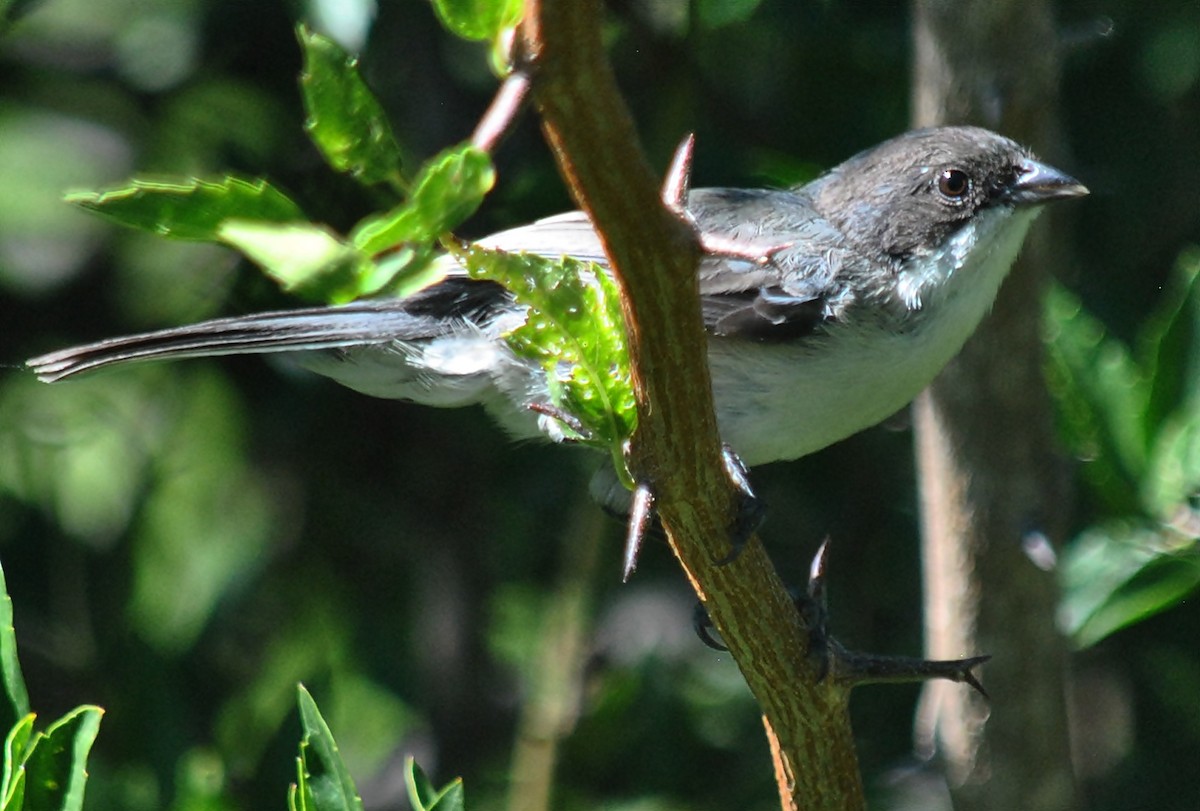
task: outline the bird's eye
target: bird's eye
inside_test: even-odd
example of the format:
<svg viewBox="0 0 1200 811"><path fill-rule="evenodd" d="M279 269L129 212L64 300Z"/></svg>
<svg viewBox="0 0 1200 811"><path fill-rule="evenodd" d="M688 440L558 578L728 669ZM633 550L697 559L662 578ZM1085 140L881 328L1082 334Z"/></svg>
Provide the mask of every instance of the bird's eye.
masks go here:
<svg viewBox="0 0 1200 811"><path fill-rule="evenodd" d="M971 184L969 176L963 170L953 168L942 171L937 182L938 191L947 199L954 202L960 201L970 192Z"/></svg>

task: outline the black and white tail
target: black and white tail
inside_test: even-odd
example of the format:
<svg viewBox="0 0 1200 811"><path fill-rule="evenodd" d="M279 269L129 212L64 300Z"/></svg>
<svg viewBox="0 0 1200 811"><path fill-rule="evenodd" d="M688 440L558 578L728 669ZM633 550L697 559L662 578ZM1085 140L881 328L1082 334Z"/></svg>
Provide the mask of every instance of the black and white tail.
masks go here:
<svg viewBox="0 0 1200 811"><path fill-rule="evenodd" d="M506 301L506 294L498 285L452 277L405 299L362 301L339 306L310 308L217 319L186 326L109 339L45 354L26 362L42 381L54 382L92 370L127 362L241 354L292 352L425 341L443 336L465 323L480 323Z"/></svg>

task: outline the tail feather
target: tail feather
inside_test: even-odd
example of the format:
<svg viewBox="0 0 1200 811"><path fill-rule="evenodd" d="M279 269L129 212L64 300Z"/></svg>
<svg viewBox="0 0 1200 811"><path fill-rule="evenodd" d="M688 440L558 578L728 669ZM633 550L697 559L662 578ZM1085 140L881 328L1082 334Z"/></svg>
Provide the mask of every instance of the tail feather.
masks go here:
<svg viewBox="0 0 1200 811"><path fill-rule="evenodd" d="M25 363L43 382L54 382L91 370L127 362L241 354L253 354L315 350L427 339L446 334L456 324L480 318L500 301L501 289L489 283L449 280L407 299L362 301L340 306L310 308L217 319L186 326L109 339L45 354Z"/></svg>

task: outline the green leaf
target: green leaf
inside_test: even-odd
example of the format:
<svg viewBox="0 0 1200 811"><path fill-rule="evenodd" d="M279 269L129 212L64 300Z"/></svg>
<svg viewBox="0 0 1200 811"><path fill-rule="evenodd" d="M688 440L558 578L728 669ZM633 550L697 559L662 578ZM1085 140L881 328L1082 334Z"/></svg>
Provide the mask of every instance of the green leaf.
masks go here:
<svg viewBox="0 0 1200 811"><path fill-rule="evenodd" d="M363 811L363 807L352 779L342 760L332 734L320 713L312 697L301 684L298 688L298 701L304 735L300 747L300 758L304 774L298 786L303 786L303 790L296 793L300 806L308 811Z"/></svg>
<svg viewBox="0 0 1200 811"><path fill-rule="evenodd" d="M1139 356L1151 382L1146 418L1147 430L1152 434L1161 429L1167 417L1200 392L1197 374L1200 369L1200 283L1200 247L1193 246L1181 254L1175 266L1174 277L1155 313L1148 319L1139 336Z"/></svg>
<svg viewBox="0 0 1200 811"><path fill-rule="evenodd" d="M465 806L465 795L461 778L456 779L439 790L435 788L411 756L406 759L405 779L412 811L462 811Z"/></svg>
<svg viewBox="0 0 1200 811"><path fill-rule="evenodd" d="M221 224L230 219L280 223L306 219L299 207L288 197L265 180L228 175L217 181L199 179L165 180L134 178L127 185L99 192L75 192L65 196L67 201L119 224L152 232L162 236L184 240L217 241Z"/></svg>
<svg viewBox="0 0 1200 811"><path fill-rule="evenodd" d="M334 42L302 25L296 31L303 53L304 62L300 85L307 115L305 128L329 164L337 171L348 173L364 184L388 183L398 190L403 187L400 150L382 107L359 74L356 60Z"/></svg>
<svg viewBox="0 0 1200 811"><path fill-rule="evenodd" d="M1146 471L1148 443L1143 424L1151 384L1123 344L1107 336L1102 325L1084 310L1077 297L1057 285L1047 293L1045 307L1047 338L1047 382L1058 406L1060 426L1075 455L1087 461L1083 470L1114 513L1136 512L1142 508L1136 498L1137 484Z"/></svg>
<svg viewBox="0 0 1200 811"><path fill-rule="evenodd" d="M1116 523L1086 531L1069 545L1060 560L1063 594L1060 610L1060 624L1081 649L1095 644L1112 633L1175 605L1200 586L1200 545L1194 538L1185 538L1167 528L1125 523Z"/></svg>
<svg viewBox="0 0 1200 811"><path fill-rule="evenodd" d="M631 484L623 462L625 445L636 425L636 414L619 293L613 280L597 265L566 257L557 262L529 254L514 254L472 246L458 257L474 278L497 280L529 309L526 322L504 336L515 352L540 364L547 374L553 407L564 413L564 436L608 450L624 483Z"/></svg>
<svg viewBox="0 0 1200 811"><path fill-rule="evenodd" d="M374 266L369 258L324 227L309 223L277 224L235 220L223 223L218 233L222 241L240 250L260 266L286 290L311 300L326 302L345 302L371 291L363 288L375 282L371 276Z"/></svg>
<svg viewBox="0 0 1200 811"><path fill-rule="evenodd" d="M459 37L471 40L495 40L502 31L515 25L521 18L523 6L522 0L433 0L434 9L446 28Z"/></svg>
<svg viewBox="0 0 1200 811"><path fill-rule="evenodd" d="M23 766L24 761L28 754L34 737L33 726L36 715L29 713L10 729L5 739L3 757L3 775L0 781L0 811L19 811L22 807L25 787L26 771Z"/></svg>
<svg viewBox="0 0 1200 811"><path fill-rule="evenodd" d="M0 677L3 681L4 699L0 706L0 729L7 731L13 728L18 721L29 715L30 709L28 695L21 671L17 650L12 601L8 594L3 569L0 567Z"/></svg>
<svg viewBox="0 0 1200 811"><path fill-rule="evenodd" d="M351 235L351 240L358 249L368 254L376 254L406 243L430 243L460 224L471 215L494 185L495 175L489 154L467 143L443 151L423 166L408 200L403 204L387 212L366 218L357 225Z"/></svg>
<svg viewBox="0 0 1200 811"><path fill-rule="evenodd" d="M62 717L36 738L27 754L24 766L26 773L23 811L81 811L83 804L84 790L87 778L86 760L99 728L103 710L94 706L82 706Z"/></svg>
<svg viewBox="0 0 1200 811"><path fill-rule="evenodd" d="M296 758L297 772L297 782L289 786L288 797L288 805L289 811L316 811L316 802L309 784L305 763L308 745L302 741L300 745L300 755Z"/></svg>

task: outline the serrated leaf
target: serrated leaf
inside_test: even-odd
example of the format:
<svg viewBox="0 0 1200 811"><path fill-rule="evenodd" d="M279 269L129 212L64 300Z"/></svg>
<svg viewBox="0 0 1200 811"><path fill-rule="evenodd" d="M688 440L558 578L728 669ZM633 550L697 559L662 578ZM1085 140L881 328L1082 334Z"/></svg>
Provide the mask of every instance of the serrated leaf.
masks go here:
<svg viewBox="0 0 1200 811"><path fill-rule="evenodd" d="M341 758L339 750L330 730L320 713L313 698L301 684L298 688L298 701L304 736L299 750L304 772L303 784L308 788L304 798L306 811L363 811L363 806L352 779Z"/></svg>
<svg viewBox="0 0 1200 811"><path fill-rule="evenodd" d="M67 201L119 224L182 240L218 241L220 225L231 219L260 222L282 223L306 219L300 208L282 192L264 180L228 175L215 182L199 179L161 180L136 177L123 186L96 192L75 192L65 196Z"/></svg>
<svg viewBox="0 0 1200 811"><path fill-rule="evenodd" d="M398 190L402 187L400 150L381 104L363 80L358 70L357 60L328 38L313 32L303 25L298 27L297 34L303 53L304 64L300 85L307 115L306 130L329 164L337 171L347 173L364 184L388 183Z"/></svg>
<svg viewBox="0 0 1200 811"><path fill-rule="evenodd" d="M323 226L308 223L274 224L233 220L223 224L218 232L221 240L243 252L286 290L311 300L326 302L346 302L363 294L364 280L369 278L373 268L370 259Z"/></svg>
<svg viewBox="0 0 1200 811"><path fill-rule="evenodd" d="M580 424L577 429L567 424L563 432L579 441L609 450L625 483L630 483L623 462L623 450L636 425L636 413L619 294L613 281L599 266L566 257L556 262L531 254L514 254L472 246L458 257L474 278L497 280L530 310L525 323L504 336L516 353L539 363L546 372L553 405Z"/></svg>
<svg viewBox="0 0 1200 811"><path fill-rule="evenodd" d="M18 811L22 808L26 775L23 763L29 752L29 748L34 737L33 727L36 716L31 713L25 716L10 729L5 737L3 757L3 775L0 781L0 811Z"/></svg>
<svg viewBox="0 0 1200 811"><path fill-rule="evenodd" d="M1045 319L1047 335L1047 381L1058 406L1061 427L1072 450L1088 463L1083 470L1116 513L1138 511L1139 505L1133 495L1146 468L1148 444L1143 421L1151 385L1124 345L1107 335L1102 325L1085 311L1077 298L1060 286L1051 287L1045 299Z"/></svg>
<svg viewBox="0 0 1200 811"><path fill-rule="evenodd" d="M1114 524L1089 530L1071 543L1060 560L1063 594L1060 610L1060 624L1080 649L1091 646L1118 630L1177 604L1200 585L1200 546L1195 539L1180 537L1171 530L1143 525Z"/></svg>
<svg viewBox="0 0 1200 811"><path fill-rule="evenodd" d="M466 220L477 208L494 184L495 175L490 156L467 142L446 150L424 164L407 202L389 211L369 217L358 224L351 234L351 242L365 254L375 254L405 243L431 243Z"/></svg>
<svg viewBox="0 0 1200 811"><path fill-rule="evenodd" d="M4 698L0 705L0 729L9 730L22 719L28 716L30 712L28 695L21 671L17 650L12 601L8 594L3 571L0 567L0 677L3 683Z"/></svg>
<svg viewBox="0 0 1200 811"><path fill-rule="evenodd" d="M428 778L412 757L408 757L406 761L405 780L409 798L413 811L463 811L465 804L465 791L460 777L440 789L436 789Z"/></svg>
<svg viewBox="0 0 1200 811"><path fill-rule="evenodd" d="M81 811L87 777L86 763L88 754L97 734L103 710L94 706L82 706L64 716L38 735L27 753L24 768L26 772L23 811Z"/></svg>
<svg viewBox="0 0 1200 811"><path fill-rule="evenodd" d="M459 37L471 40L494 40L502 31L515 25L521 18L523 7L523 0L433 0L434 9L446 28Z"/></svg>

